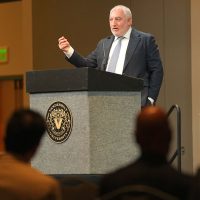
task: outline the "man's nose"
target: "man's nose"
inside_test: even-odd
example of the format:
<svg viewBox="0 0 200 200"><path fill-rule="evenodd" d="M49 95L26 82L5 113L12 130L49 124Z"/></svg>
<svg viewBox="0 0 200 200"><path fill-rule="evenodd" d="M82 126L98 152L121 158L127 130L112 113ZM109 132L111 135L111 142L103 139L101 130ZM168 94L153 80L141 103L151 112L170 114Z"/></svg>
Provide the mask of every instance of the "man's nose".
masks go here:
<svg viewBox="0 0 200 200"><path fill-rule="evenodd" d="M116 20L112 20L111 25L114 26L116 25Z"/></svg>

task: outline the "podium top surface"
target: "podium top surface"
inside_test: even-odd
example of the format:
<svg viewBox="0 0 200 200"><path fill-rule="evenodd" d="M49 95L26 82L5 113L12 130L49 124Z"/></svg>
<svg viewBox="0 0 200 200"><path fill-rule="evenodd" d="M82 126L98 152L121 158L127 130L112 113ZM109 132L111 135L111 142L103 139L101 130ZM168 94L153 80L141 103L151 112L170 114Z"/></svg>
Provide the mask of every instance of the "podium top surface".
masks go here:
<svg viewBox="0 0 200 200"><path fill-rule="evenodd" d="M48 93L57 92L78 91L141 91L143 88L143 80L141 79L129 77L124 75L120 75L108 72L107 72L92 68L74 68L72 69L59 69L53 70L35 71L31 71L26 73L26 91L29 93Z"/></svg>

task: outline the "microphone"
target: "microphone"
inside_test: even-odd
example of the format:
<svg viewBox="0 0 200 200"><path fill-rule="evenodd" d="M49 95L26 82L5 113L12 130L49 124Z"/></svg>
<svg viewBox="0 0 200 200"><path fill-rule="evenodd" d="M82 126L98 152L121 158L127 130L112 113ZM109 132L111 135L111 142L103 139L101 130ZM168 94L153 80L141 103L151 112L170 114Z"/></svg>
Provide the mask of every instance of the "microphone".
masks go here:
<svg viewBox="0 0 200 200"><path fill-rule="evenodd" d="M101 66L101 67L105 72L106 70L107 63L108 59L108 55L106 58L105 47L105 43L104 45L105 41L104 40L102 44L103 52L103 60ZM112 38L110 37L110 36L106 38L108 39Z"/></svg>
<svg viewBox="0 0 200 200"><path fill-rule="evenodd" d="M106 60L105 48L104 41L102 45L103 51L103 58L101 66L101 69L105 71L106 69L107 60L106 62L107 58Z"/></svg>

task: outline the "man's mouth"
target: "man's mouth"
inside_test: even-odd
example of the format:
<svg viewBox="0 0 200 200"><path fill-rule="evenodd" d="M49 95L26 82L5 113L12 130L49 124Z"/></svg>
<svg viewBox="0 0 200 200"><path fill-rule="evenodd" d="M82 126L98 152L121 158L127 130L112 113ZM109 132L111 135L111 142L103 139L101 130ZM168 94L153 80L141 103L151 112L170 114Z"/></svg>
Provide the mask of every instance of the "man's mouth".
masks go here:
<svg viewBox="0 0 200 200"><path fill-rule="evenodd" d="M120 29L116 28L112 28L113 31L118 31Z"/></svg>

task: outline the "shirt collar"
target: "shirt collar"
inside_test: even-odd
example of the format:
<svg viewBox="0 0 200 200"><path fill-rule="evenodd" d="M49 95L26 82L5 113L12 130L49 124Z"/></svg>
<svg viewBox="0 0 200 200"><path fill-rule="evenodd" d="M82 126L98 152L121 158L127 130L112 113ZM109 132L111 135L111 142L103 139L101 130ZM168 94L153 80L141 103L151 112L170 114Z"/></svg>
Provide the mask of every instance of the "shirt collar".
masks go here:
<svg viewBox="0 0 200 200"><path fill-rule="evenodd" d="M132 27L130 27L128 31L125 33L124 38L130 39L131 31L132 31Z"/></svg>

